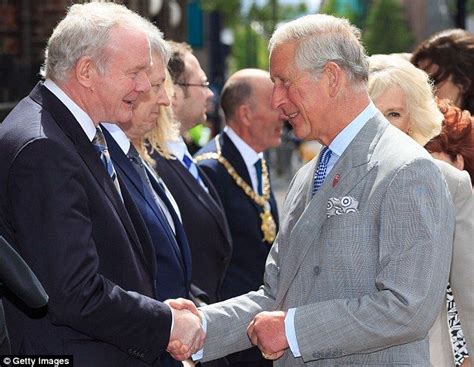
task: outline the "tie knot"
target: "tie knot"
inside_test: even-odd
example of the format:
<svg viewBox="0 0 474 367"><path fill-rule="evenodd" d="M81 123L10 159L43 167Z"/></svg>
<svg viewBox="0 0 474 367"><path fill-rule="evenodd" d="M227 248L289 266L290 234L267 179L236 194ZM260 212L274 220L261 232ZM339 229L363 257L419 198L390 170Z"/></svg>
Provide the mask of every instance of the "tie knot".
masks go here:
<svg viewBox="0 0 474 367"><path fill-rule="evenodd" d="M104 135L102 131L98 126L96 129L96 134L93 140L92 139L92 143L95 149L98 153L103 153L101 152L107 151L107 143L106 143Z"/></svg>
<svg viewBox="0 0 474 367"><path fill-rule="evenodd" d="M322 149L321 153L320 164L323 164L327 165L329 161L330 157L331 159L332 151L328 148L330 147L326 146Z"/></svg>
<svg viewBox="0 0 474 367"><path fill-rule="evenodd" d="M257 160L254 164L255 169L256 167L257 173L262 174L262 160L261 159Z"/></svg>

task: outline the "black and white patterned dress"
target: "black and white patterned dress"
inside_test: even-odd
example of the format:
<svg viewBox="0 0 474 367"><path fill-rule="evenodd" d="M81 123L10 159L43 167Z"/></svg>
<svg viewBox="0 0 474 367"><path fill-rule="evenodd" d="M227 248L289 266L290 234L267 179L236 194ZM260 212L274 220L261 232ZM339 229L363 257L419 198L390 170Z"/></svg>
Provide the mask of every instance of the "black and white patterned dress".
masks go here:
<svg viewBox="0 0 474 367"><path fill-rule="evenodd" d="M456 366L460 366L465 358L469 356L467 349L466 342L464 338L458 313L456 307L451 287L448 284L447 295L447 303L448 321L454 353L455 361Z"/></svg>

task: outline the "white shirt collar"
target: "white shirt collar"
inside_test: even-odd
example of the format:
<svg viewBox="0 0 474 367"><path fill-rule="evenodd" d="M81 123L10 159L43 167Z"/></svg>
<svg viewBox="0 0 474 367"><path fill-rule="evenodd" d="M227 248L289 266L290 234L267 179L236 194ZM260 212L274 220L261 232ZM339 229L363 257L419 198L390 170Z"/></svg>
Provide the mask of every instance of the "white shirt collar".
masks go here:
<svg viewBox="0 0 474 367"><path fill-rule="evenodd" d="M331 143L329 147L333 153L340 157L346 149L368 120L370 120L378 111L371 100L367 107L348 125L339 133Z"/></svg>
<svg viewBox="0 0 474 367"><path fill-rule="evenodd" d="M192 157L188 150L188 149L182 137L180 135L178 139L179 140L172 141L168 141L167 144L169 150L171 154L172 154L178 159L182 162L183 160L184 155L186 155L190 158L192 159Z"/></svg>
<svg viewBox="0 0 474 367"><path fill-rule="evenodd" d="M91 119L88 114L84 111L62 90L55 82L50 79L46 79L43 85L60 100L73 115L91 142L96 134L96 127Z"/></svg>
<svg viewBox="0 0 474 367"><path fill-rule="evenodd" d="M243 140L237 134L230 126L226 126L223 131L225 132L236 147L240 153L244 160L247 166L250 167L254 165L259 159L263 158L263 153L258 153L255 151Z"/></svg>
<svg viewBox="0 0 474 367"><path fill-rule="evenodd" d="M101 125L109 132L120 147L126 156L127 155L129 151L131 143L129 139L123 131L118 125L110 123L102 123Z"/></svg>

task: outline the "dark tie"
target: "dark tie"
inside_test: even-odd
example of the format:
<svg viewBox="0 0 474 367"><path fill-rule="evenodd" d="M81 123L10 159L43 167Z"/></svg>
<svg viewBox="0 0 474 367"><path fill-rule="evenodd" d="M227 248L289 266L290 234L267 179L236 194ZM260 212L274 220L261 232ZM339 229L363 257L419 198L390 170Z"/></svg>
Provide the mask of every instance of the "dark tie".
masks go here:
<svg viewBox="0 0 474 367"><path fill-rule="evenodd" d="M328 147L324 147L321 151L319 157L317 168L315 172L314 179L312 195L314 195L319 189L325 180L328 164L332 154L332 152Z"/></svg>
<svg viewBox="0 0 474 367"><path fill-rule="evenodd" d="M170 233L173 233L174 238L174 233L172 227L163 211L162 205L158 199L159 196L163 201L162 197L166 196L164 189L158 181L158 187L154 188L150 180L145 164L139 154L135 147L131 143L127 156L132 163L135 169L139 175L142 181L146 186L145 190L148 190L152 197L158 209L158 211L161 216L165 221L169 228ZM166 200L165 204L168 210L174 210L168 206ZM162 190L162 192L158 192L158 190ZM174 226L174 220L173 223Z"/></svg>
<svg viewBox="0 0 474 367"><path fill-rule="evenodd" d="M257 182L258 194L261 195L262 195L262 162L260 158L257 162L255 162L254 166L256 170L257 178Z"/></svg>
<svg viewBox="0 0 474 367"><path fill-rule="evenodd" d="M104 166L112 180L120 196L122 197L121 192L120 185L118 181L117 175L110 156L105 138L101 130L98 126L96 129L96 134L92 142L94 148L99 155L102 162Z"/></svg>

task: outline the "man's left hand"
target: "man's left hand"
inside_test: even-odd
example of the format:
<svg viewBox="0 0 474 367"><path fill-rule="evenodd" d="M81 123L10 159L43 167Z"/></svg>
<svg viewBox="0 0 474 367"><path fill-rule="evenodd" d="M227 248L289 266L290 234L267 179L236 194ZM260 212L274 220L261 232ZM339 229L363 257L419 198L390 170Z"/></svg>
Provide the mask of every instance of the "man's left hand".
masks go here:
<svg viewBox="0 0 474 367"><path fill-rule="evenodd" d="M253 345L258 346L261 351L264 358L273 360L281 357L286 349L289 347L285 332L285 325L284 321L287 313L283 311L274 311L272 312L262 312L257 315L249 325L247 329L247 333Z"/></svg>

